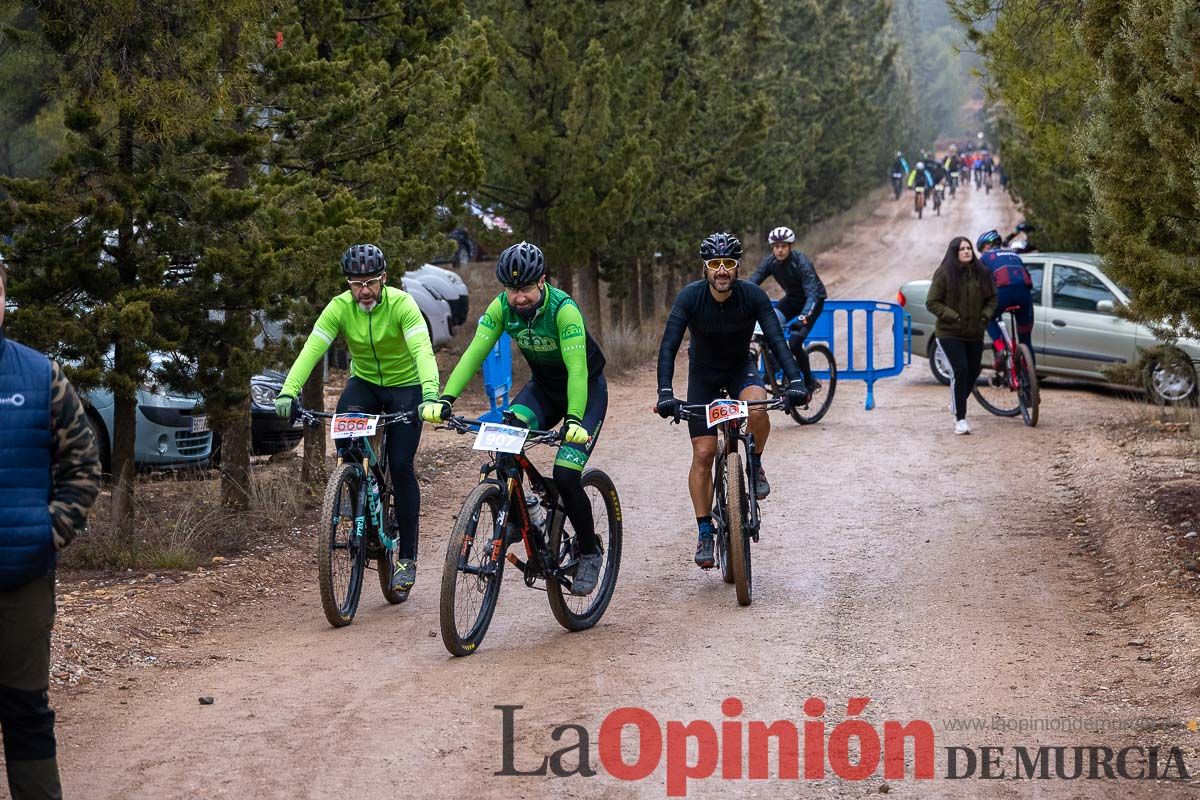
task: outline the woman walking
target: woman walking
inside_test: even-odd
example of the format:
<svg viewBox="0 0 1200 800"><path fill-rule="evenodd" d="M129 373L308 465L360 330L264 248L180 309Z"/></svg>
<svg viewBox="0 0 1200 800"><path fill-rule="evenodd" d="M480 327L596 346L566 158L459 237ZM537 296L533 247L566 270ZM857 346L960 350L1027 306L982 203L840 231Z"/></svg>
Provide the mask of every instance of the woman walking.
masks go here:
<svg viewBox="0 0 1200 800"><path fill-rule="evenodd" d="M954 433L960 435L971 433L966 418L966 402L980 374L982 366L983 339L987 324L996 308L997 298L991 274L980 262L969 239L957 236L952 240L940 265L933 276L926 303L927 308L937 319L935 330L938 347L950 363L953 371L951 386L955 419Z"/></svg>

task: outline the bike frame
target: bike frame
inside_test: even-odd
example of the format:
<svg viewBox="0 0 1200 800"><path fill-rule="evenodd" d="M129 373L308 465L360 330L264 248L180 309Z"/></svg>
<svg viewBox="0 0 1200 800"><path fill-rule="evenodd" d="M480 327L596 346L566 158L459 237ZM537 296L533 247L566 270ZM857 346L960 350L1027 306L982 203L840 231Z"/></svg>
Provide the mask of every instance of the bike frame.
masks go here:
<svg viewBox="0 0 1200 800"><path fill-rule="evenodd" d="M354 544L361 544L369 521L384 550L390 553L396 549L397 541L388 535L384 512L383 492L389 489L386 473L387 465L386 455L388 438L392 424L411 422L411 411L400 414L378 415L383 422L382 457L376 454L369 437L349 437L344 445L338 446L339 456L343 463L353 464L360 474L358 497L357 507L360 512L355 518L354 533ZM302 409L299 414L309 425L319 425L321 419L332 418L336 414ZM362 509L366 509L366 514L361 513Z"/></svg>
<svg viewBox="0 0 1200 800"><path fill-rule="evenodd" d="M1016 327L1015 310L1006 308L1004 314L996 321L1002 333L1001 350L1006 359L1006 381L1009 388L1015 391L1020 387L1016 369L1016 346L1012 335L1005 320L1011 319L1014 331Z"/></svg>
<svg viewBox="0 0 1200 800"><path fill-rule="evenodd" d="M557 581L568 589L571 584L566 573L576 565L575 559L570 559L559 567L556 554L550 553L549 533L565 523L565 510L560 503L557 487L540 473L523 451L518 454L491 452L489 461L480 467L480 482L491 481L503 491L506 499L496 518L496 524L501 534L497 537L493 531L490 560L494 564L504 557L522 572L525 584L531 588L538 579ZM525 490L526 477L531 488L545 496L548 507L545 526L534 526L529 516ZM464 433L478 430L483 421L456 418L446 424L449 429ZM552 443L550 437L558 437L556 432L531 430L532 444ZM524 543L527 561L507 552L509 546L519 540ZM479 570L461 561L467 556L465 552L460 555L459 570L474 575ZM464 542L464 551L470 548Z"/></svg>

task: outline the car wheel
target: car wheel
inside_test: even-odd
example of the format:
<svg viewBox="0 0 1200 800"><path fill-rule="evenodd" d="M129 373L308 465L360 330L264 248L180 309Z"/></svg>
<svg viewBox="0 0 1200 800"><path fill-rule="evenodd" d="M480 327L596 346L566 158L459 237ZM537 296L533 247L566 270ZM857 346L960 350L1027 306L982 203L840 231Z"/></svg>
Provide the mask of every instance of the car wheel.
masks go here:
<svg viewBox="0 0 1200 800"><path fill-rule="evenodd" d="M101 468L104 475L111 475L111 445L103 423L93 409L89 408L86 412L86 417L96 439Z"/></svg>
<svg viewBox="0 0 1200 800"><path fill-rule="evenodd" d="M937 338L931 338L927 352L927 357L931 372L937 381L947 387L951 384L953 372L952 367L948 359L937 345Z"/></svg>
<svg viewBox="0 0 1200 800"><path fill-rule="evenodd" d="M1146 390L1150 401L1158 405L1196 405L1198 393L1196 370L1187 356L1180 351L1172 350L1150 362L1145 375Z"/></svg>

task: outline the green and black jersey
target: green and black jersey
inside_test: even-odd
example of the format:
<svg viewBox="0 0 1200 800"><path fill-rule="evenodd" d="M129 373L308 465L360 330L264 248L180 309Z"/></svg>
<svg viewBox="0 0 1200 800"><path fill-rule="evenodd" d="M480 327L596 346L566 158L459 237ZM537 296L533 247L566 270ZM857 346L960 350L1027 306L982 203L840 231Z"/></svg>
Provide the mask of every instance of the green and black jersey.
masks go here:
<svg viewBox="0 0 1200 800"><path fill-rule="evenodd" d="M603 373L605 359L597 344L586 331L583 318L574 300L564 291L546 283L542 304L535 315L527 321L511 309L504 292L494 299L480 318L476 335L447 381L445 395L457 398L501 335L506 332L514 339L530 367L534 380L548 392L566 397L567 414L581 420L587 405L589 380Z"/></svg>

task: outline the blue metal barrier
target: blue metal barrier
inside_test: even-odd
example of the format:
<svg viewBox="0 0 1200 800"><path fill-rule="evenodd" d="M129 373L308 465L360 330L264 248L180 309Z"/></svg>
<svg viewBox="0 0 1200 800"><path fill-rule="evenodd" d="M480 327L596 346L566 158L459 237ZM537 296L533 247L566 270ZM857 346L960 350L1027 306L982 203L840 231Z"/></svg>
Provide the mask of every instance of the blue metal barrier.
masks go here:
<svg viewBox="0 0 1200 800"><path fill-rule="evenodd" d="M502 421L502 413L509 405L509 395L513 385L512 367L511 338L507 333L503 333L485 359L482 368L482 375L484 390L489 400L490 410L479 417L484 421L497 422Z"/></svg>
<svg viewBox="0 0 1200 800"><path fill-rule="evenodd" d="M843 300L827 300L806 341L821 341L827 344L836 357L838 381L861 380L867 383L865 410L874 409L873 386L876 380L900 375L905 366L911 363L911 318L898 304L873 301ZM893 364L881 367L875 364L875 316L878 312L892 315ZM857 348L855 340L855 313L865 314L864 342L860 341ZM846 344L844 362L836 347L836 330L843 330ZM865 366L861 369L854 369L856 349L865 350ZM828 370L812 370L818 378L829 379ZM835 316L840 312L844 312L844 326L835 325ZM791 319L784 324L785 335L790 336Z"/></svg>

